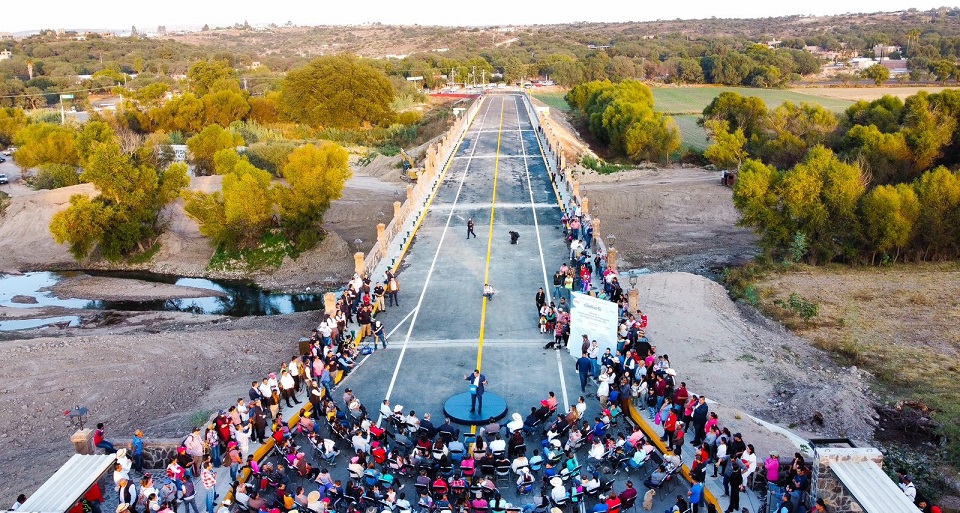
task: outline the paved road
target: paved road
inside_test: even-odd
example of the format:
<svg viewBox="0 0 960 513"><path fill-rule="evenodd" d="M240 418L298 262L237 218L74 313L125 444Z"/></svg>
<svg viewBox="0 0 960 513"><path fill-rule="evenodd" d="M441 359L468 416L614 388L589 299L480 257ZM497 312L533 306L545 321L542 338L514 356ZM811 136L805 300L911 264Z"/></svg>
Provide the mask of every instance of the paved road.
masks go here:
<svg viewBox="0 0 960 513"><path fill-rule="evenodd" d="M387 352L378 352L346 381L367 404L375 405L385 398L421 413L429 410L435 418L441 416L443 402L450 396L466 390L463 375L480 366L490 382L488 389L506 398L509 410L525 413L552 389L566 405L576 401L579 391L571 358L543 348L547 336L538 333L534 292L549 280L566 252L559 230L560 210L523 100L516 95L488 96L451 161L436 196L399 273L401 307L388 309L380 317L389 328L395 328ZM481 294L484 282L489 282L497 291L492 301L485 301ZM473 217L477 238L466 239L467 220ZM509 231L521 233L518 245L509 244Z"/></svg>

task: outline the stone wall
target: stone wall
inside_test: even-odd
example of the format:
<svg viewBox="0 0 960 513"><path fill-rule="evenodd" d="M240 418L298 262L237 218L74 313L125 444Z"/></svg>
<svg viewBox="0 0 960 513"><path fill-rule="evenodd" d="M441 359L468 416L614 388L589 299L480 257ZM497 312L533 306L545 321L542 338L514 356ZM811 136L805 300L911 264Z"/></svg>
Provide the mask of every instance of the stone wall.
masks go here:
<svg viewBox="0 0 960 513"><path fill-rule="evenodd" d="M858 462L871 461L882 467L883 455L876 448L829 448L817 447L815 451L815 457L811 477L811 490L813 494L813 499L823 498L833 511L839 511L855 513L863 513L864 509L834 473L830 471L830 465L835 462L842 461Z"/></svg>
<svg viewBox="0 0 960 513"><path fill-rule="evenodd" d="M176 458L177 449L180 445L181 439L144 439L144 469L165 469L172 459ZM128 454L132 454L132 445L127 444Z"/></svg>

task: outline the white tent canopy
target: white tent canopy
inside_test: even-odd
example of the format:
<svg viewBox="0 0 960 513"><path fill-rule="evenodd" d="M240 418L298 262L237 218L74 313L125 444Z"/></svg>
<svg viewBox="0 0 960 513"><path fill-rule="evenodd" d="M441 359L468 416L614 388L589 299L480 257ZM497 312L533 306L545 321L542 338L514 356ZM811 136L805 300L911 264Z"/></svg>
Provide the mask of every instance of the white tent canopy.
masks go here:
<svg viewBox="0 0 960 513"><path fill-rule="evenodd" d="M867 513L917 513L918 510L911 501L884 472L881 467L872 461L839 461L831 463L830 468L856 499Z"/></svg>
<svg viewBox="0 0 960 513"><path fill-rule="evenodd" d="M52 476L32 494L17 511L24 513L64 513L70 509L105 472L113 467L116 458L115 454L105 455L85 455L75 454Z"/></svg>

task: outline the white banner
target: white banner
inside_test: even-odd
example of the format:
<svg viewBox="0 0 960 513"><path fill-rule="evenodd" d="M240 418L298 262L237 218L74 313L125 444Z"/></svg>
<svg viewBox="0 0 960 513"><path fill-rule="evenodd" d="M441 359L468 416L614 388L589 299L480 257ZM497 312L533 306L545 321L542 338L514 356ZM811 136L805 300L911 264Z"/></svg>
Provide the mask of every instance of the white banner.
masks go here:
<svg viewBox="0 0 960 513"><path fill-rule="evenodd" d="M582 335L586 334L590 341L596 340L602 354L606 348L610 348L613 354L616 350L618 319L618 307L616 303L606 300L599 299L586 294L572 292L571 321L571 332L568 350L576 359L581 356Z"/></svg>

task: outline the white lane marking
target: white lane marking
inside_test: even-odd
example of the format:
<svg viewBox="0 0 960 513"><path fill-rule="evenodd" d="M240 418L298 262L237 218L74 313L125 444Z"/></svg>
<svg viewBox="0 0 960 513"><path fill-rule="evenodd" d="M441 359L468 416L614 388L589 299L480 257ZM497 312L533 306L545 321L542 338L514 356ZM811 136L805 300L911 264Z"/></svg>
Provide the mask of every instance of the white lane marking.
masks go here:
<svg viewBox="0 0 960 513"><path fill-rule="evenodd" d="M417 311L417 309L413 309L400 321L397 324L393 329L386 334L385 338L389 340L395 331L396 332L399 327Z"/></svg>
<svg viewBox="0 0 960 513"><path fill-rule="evenodd" d="M537 204L534 198L523 136L521 129L520 131L521 152L523 155L524 168L530 200L530 206L533 216L538 247L544 283L544 291L550 291L550 284L547 275L544 254L539 227L537 212ZM556 356L561 387L561 392L564 403L564 411L569 410L569 400L565 380L561 358L560 351L556 351ZM517 107L516 112L517 116L518 128L522 128L522 123L520 115L520 103L517 96L513 96Z"/></svg>
<svg viewBox="0 0 960 513"><path fill-rule="evenodd" d="M455 209L451 208L433 259L423 284L421 292L417 303L413 311L414 315L409 324L403 346L402 348L386 394L385 399L390 399L406 351L422 304L445 238L452 220ZM463 187L464 182L469 170L471 161L468 160L462 176L452 205L456 205ZM479 145L480 137L479 132L471 150L472 155ZM489 103L480 124L481 128L490 110Z"/></svg>

